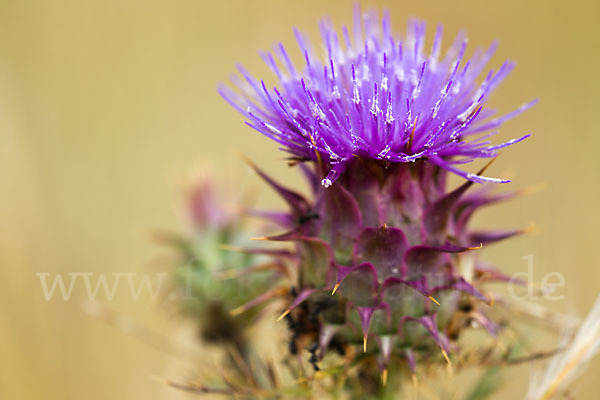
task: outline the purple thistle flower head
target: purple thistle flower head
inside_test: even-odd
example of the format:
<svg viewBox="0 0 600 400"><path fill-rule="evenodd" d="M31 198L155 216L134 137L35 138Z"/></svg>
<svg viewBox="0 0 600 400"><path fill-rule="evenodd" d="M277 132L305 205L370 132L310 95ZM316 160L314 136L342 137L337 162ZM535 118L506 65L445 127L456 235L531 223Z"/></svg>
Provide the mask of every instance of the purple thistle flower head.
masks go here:
<svg viewBox="0 0 600 400"><path fill-rule="evenodd" d="M514 63L507 61L496 71L491 70L480 83L478 78L496 48L496 42L486 51L476 50L470 61L465 59L467 41L463 33L458 35L444 56L440 56L442 29L438 26L431 50L424 49L425 23L412 20L405 37L397 38L392 33L389 14L385 11L380 21L376 11L363 15L356 5L353 36L346 27L342 27L342 35L338 35L329 21L321 21L320 29L326 54L324 59L317 56L308 40L300 32L294 31L306 64L303 69L295 67L282 44L272 53L263 54L264 60L277 76L280 85L271 89L262 81L257 81L239 65L238 69L246 82L235 82L240 90L239 94L226 87L220 87L220 94L247 118L247 124L277 142L294 157L322 162L327 173L321 184L329 187L356 158L379 160L390 163L406 163L422 159L471 181L500 183L509 181L469 173L455 166L481 158L495 157L500 149L525 139L528 135L494 146L488 139L497 132L493 130L504 122L531 107L536 101L523 105L509 114L494 118L494 111L484 106L490 95L513 68Z"/></svg>
<svg viewBox="0 0 600 400"><path fill-rule="evenodd" d="M221 95L247 117L247 124L279 143L294 161L314 161L298 164L311 189L308 197L280 184L256 167L256 171L288 205L288 212L257 211L253 213L279 226L284 232L254 239L294 243L292 252L287 248L251 249L256 253L274 256L283 265L293 265L286 277L289 290L278 286L236 309L243 312L279 296L286 306L279 319L286 319L290 328L290 354L298 354L300 348L308 348L315 371L326 353L336 352L355 363L366 384L349 385L355 398L372 397L387 385L388 370L399 379L389 379L399 388L406 363L412 374L416 365L447 363L461 350L462 331L480 327L496 338L501 329L492 306L495 298L484 283L505 280L509 278L478 260L477 252L484 246L521 234L525 230L479 231L471 228L472 216L481 208L513 197L516 193L494 194L488 186L473 192L474 182L508 182L481 176L492 161L475 173L467 173L458 165L482 158L494 157L499 149L523 140L526 136L495 145L488 141L499 125L533 105L529 103L499 118L484 103L514 65L507 61L498 69L479 79L496 46L475 51L470 61L465 59L466 41L461 33L441 57L441 27L436 32L431 50L424 50L425 28L423 22L412 21L404 38L392 37L389 15L366 14L363 18L357 5L353 35L344 27L340 36L327 21L320 24L326 57L318 58L306 38L295 32L306 62L302 71L293 64L282 45L263 57L280 81L271 89L238 67L246 82L234 80L240 91L221 88ZM468 180L449 191L447 177L451 172ZM380 373L381 387L373 384L375 374Z"/></svg>

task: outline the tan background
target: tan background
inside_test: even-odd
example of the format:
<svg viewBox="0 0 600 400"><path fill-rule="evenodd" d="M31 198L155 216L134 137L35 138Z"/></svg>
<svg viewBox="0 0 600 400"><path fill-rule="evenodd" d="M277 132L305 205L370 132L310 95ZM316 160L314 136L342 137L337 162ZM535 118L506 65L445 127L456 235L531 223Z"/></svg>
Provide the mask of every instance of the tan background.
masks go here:
<svg viewBox="0 0 600 400"><path fill-rule="evenodd" d="M165 374L166 354L82 313L80 305L85 293L77 287L71 300L44 301L37 273L160 271L152 262L160 252L148 239L151 230L161 227L177 229L178 179L199 162L210 162L225 183L232 177L246 182L246 187L262 189L256 178L249 175L235 154L239 149L282 178L298 180L284 165L275 145L243 125L240 117L216 94L216 84L227 79L238 60L260 75L266 72L256 52L281 40L294 50L292 24L315 35L318 17L331 14L339 24L351 22L351 3L343 1L277 1L20 0L0 2L0 351L0 399L157 399L165 394L163 386L148 376ZM565 275L564 300L549 304L559 310L586 313L600 289L598 258L600 139L598 116L600 89L600 6L598 1L374 1L370 4L390 7L397 33L404 29L407 16L419 16L430 24L444 22L446 45L461 26L468 30L471 45L488 45L493 38L502 42L492 67L509 57L519 62L515 71L497 92L493 102L502 112L538 96L542 101L533 110L504 126L503 139L533 131L535 137L503 153L491 172L514 178L513 189L544 182L546 190L487 212L478 220L481 225L511 227L537 222L539 232L487 250L487 258L514 272L527 269L523 256L534 255L536 279L551 271L561 271ZM121 290L109 306L160 332L168 332L171 319L166 307L145 297L137 301ZM595 398L600 363L596 361L578 385L580 398ZM526 366L513 373L512 388L500 398L524 391L529 370ZM269 194L261 196L262 204L275 204Z"/></svg>

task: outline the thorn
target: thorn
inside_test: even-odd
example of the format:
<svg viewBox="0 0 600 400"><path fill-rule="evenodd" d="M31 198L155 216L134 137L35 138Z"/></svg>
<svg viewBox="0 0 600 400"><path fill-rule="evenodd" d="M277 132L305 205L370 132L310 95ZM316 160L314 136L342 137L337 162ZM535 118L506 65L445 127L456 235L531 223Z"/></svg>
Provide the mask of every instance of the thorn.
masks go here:
<svg viewBox="0 0 600 400"><path fill-rule="evenodd" d="M499 157L500 153L498 153L494 158L490 159L490 161L485 164L475 175L481 177L484 172L492 165L495 160ZM469 185L472 185L473 181L471 181L470 180Z"/></svg>
<svg viewBox="0 0 600 400"><path fill-rule="evenodd" d="M341 284L341 282L337 282L334 286L331 294L333 296L336 292L340 286Z"/></svg>
<svg viewBox="0 0 600 400"><path fill-rule="evenodd" d="M291 311L291 309L287 308L289 309L287 309L277 318L276 322L278 322L280 321L288 315Z"/></svg>
<svg viewBox="0 0 600 400"><path fill-rule="evenodd" d="M480 111L483 107L481 104L479 107L472 111L468 117L467 116L467 120L471 118L476 114L480 112Z"/></svg>
<svg viewBox="0 0 600 400"><path fill-rule="evenodd" d="M382 372L381 377L382 385L385 386L387 385L388 375L388 370L386 367Z"/></svg>
<svg viewBox="0 0 600 400"><path fill-rule="evenodd" d="M237 154L240 159L250 168L251 168L253 172L260 175L259 173L259 169L256 163L255 163L248 157L244 154L238 150Z"/></svg>
<svg viewBox="0 0 600 400"><path fill-rule="evenodd" d="M482 244L481 241L479 246L472 247L468 247L467 250L478 250L483 248L483 242Z"/></svg>
<svg viewBox="0 0 600 400"><path fill-rule="evenodd" d="M527 195L536 193L547 189L547 185L542 183L542 184L533 185L533 186L526 187L517 191L518 196L519 195Z"/></svg>
<svg viewBox="0 0 600 400"><path fill-rule="evenodd" d="M499 153L497 156L493 158L488 162L478 171L476 175L480 176L482 174L492 165L499 156Z"/></svg>
<svg viewBox="0 0 600 400"><path fill-rule="evenodd" d="M245 307L241 306L230 311L230 315L234 317L237 316L243 312L244 312L244 308Z"/></svg>
<svg viewBox="0 0 600 400"><path fill-rule="evenodd" d="M439 306L440 306L440 303L431 295L429 295L428 298L432 301Z"/></svg>
<svg viewBox="0 0 600 400"><path fill-rule="evenodd" d="M363 337L363 352L366 353L367 347L367 337L365 334Z"/></svg>
<svg viewBox="0 0 600 400"><path fill-rule="evenodd" d="M409 154L411 150L412 143L414 138L418 117L418 115L417 115L413 124L413 129L410 136L408 141L406 145L406 153Z"/></svg>
<svg viewBox="0 0 600 400"><path fill-rule="evenodd" d="M490 298L489 301L489 305L490 307L494 306L495 302L495 297L493 293L491 292L488 293L488 294Z"/></svg>
<svg viewBox="0 0 600 400"><path fill-rule="evenodd" d="M319 151L315 148L315 153L317 158L317 162L321 169L322 167L323 169L323 164L322 157Z"/></svg>
<svg viewBox="0 0 600 400"><path fill-rule="evenodd" d="M236 151L237 156L244 162L248 164L252 167L256 166L255 165L254 162L250 160L247 156L240 151Z"/></svg>
<svg viewBox="0 0 600 400"><path fill-rule="evenodd" d="M441 349L442 354L448 364L448 365L451 369L452 366L452 363L447 353L444 349Z"/></svg>
<svg viewBox="0 0 600 400"><path fill-rule="evenodd" d="M313 146L317 161L317 165L320 171L324 172L324 167L322 157L318 149L317 150L317 145L315 140L312 134L309 133L310 139Z"/></svg>
<svg viewBox="0 0 600 400"><path fill-rule="evenodd" d="M529 234L535 231L537 227L536 226L534 222L530 222L527 227L524 228L520 231L524 234Z"/></svg>
<svg viewBox="0 0 600 400"><path fill-rule="evenodd" d="M265 236L261 237L254 237L250 238L250 240L254 240L258 241L263 240L261 241L268 240L269 240L269 238Z"/></svg>

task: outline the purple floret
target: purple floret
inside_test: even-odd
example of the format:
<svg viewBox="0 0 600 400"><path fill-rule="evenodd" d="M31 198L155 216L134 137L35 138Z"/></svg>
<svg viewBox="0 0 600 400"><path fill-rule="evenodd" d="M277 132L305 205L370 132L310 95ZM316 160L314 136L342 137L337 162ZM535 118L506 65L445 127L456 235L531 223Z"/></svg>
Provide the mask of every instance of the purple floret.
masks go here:
<svg viewBox="0 0 600 400"><path fill-rule="evenodd" d="M353 39L345 26L340 37L329 21L321 21L320 28L326 55L325 63L317 56L308 40L296 30L296 37L307 64L302 71L295 67L281 44L271 53L263 54L264 60L277 76L279 84L271 89L262 81L257 81L239 65L238 69L245 81L235 81L239 94L226 87L220 87L220 94L247 118L247 124L282 145L283 149L298 158L323 161L328 174L321 182L326 187L331 185L356 157L391 162L410 162L423 159L471 181L501 183L509 181L469 173L456 166L480 158L496 157L498 150L525 139L529 134L496 146L487 139L496 133L493 129L532 106L533 101L504 116L493 118L494 111L484 107L488 97L513 68L514 62L506 61L496 72L490 71L480 84L477 79L494 52L496 42L485 52L478 48L469 61L465 59L467 41L463 33L459 34L444 56L440 57L442 30L438 25L431 51L424 51L425 22L412 21L404 38L392 36L389 14L385 11L380 21L376 12L370 12L361 17L360 9L356 6Z"/></svg>

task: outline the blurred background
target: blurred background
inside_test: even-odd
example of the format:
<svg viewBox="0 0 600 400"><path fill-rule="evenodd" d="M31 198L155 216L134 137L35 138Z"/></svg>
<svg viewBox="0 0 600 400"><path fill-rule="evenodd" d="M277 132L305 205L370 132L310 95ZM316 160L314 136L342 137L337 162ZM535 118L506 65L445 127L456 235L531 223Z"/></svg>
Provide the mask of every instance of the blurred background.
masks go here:
<svg viewBox="0 0 600 400"><path fill-rule="evenodd" d="M46 302L37 273L67 274L71 272L134 273L168 271L156 260L162 251L149 238L156 229L183 230L180 214L181 178L199 165L210 165L221 182L259 193L256 201L262 205L280 204L247 169L236 153L242 152L280 179L299 184L295 171L288 169L274 143L242 124L242 118L216 94L217 83L227 81L237 61L259 76L270 76L257 53L280 41L295 49L291 26L296 26L316 38L318 18L329 14L338 25L351 23L351 1L53 0L0 1L0 399L70 399L169 398L177 393L151 377L188 378L170 373L167 366L174 362L170 354L81 311L86 290L78 284L68 302L58 295ZM504 152L491 170L492 175L512 178L511 189L543 184L545 189L485 213L476 221L483 226L514 227L536 222L536 232L488 249L483 256L509 272L527 271L525 256L534 256L534 279L542 279L547 272L560 271L566 282L557 292L563 300L544 303L556 310L585 315L599 292L598 243L600 180L598 116L600 85L600 5L598 1L374 1L363 4L390 8L396 32L403 33L409 16L427 20L430 30L439 22L444 23L446 45L461 27L468 31L470 50L499 38L501 46L489 66L496 68L506 57L517 61L517 69L498 89L491 103L504 113L535 97L541 100L535 108L505 125L498 140L533 132L534 137ZM162 335L172 332L172 307L143 293L136 301L127 290L119 290L110 303L102 293L97 297L111 308ZM597 359L576 386L578 398L595 398L600 364ZM530 365L513 370L509 388L498 398L518 398L526 389Z"/></svg>

